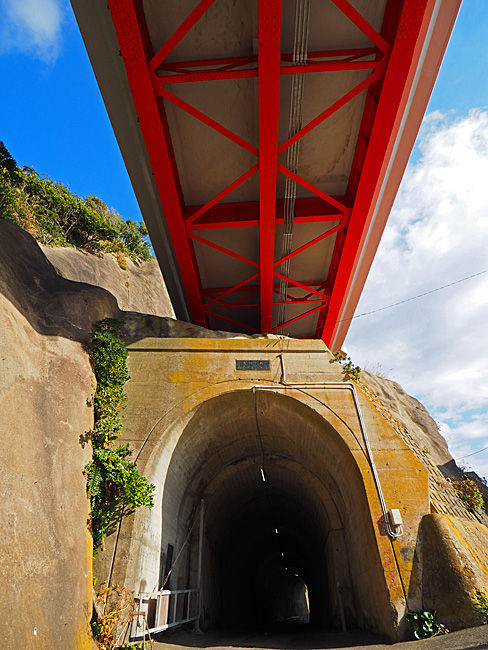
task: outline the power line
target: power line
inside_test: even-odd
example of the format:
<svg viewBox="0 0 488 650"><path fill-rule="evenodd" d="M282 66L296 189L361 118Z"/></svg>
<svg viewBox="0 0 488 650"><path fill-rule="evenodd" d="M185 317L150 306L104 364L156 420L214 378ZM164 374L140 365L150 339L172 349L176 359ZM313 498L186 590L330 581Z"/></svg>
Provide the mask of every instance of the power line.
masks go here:
<svg viewBox="0 0 488 650"><path fill-rule="evenodd" d="M485 447L475 452L473 452L469 454L462 457L456 458L455 461L461 460L465 460L464 459L482 452L488 450L488 446Z"/></svg>
<svg viewBox="0 0 488 650"><path fill-rule="evenodd" d="M422 293L411 297L385 306L374 310L354 315L348 318L344 318L336 322L336 324L355 319L365 316L377 313L390 308L406 303L442 290L479 276L488 273L488 269L476 273L468 276L467 276L455 281Z"/></svg>

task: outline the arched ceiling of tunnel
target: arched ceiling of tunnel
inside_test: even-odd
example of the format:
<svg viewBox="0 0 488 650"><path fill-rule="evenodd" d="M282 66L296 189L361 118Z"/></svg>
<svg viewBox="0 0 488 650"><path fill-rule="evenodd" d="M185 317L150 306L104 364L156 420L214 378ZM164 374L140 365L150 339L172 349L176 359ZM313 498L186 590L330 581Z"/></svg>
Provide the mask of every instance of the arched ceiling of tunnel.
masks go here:
<svg viewBox="0 0 488 650"><path fill-rule="evenodd" d="M192 519L202 497L209 501L208 517L212 517L212 509L218 514L229 509L231 504L244 503L255 498L263 486L305 504L311 516L323 528L342 526L338 513L346 509L344 498L348 503L365 497L360 476L350 451L331 424L310 408L295 399L276 393L249 390L231 392L210 400L199 407L183 432L173 452L164 484L163 505L167 494L172 495L166 506L166 517L178 522L184 529ZM351 469L347 484L338 470L341 466ZM266 485L262 482L261 467L265 473ZM343 495L346 488L351 494Z"/></svg>

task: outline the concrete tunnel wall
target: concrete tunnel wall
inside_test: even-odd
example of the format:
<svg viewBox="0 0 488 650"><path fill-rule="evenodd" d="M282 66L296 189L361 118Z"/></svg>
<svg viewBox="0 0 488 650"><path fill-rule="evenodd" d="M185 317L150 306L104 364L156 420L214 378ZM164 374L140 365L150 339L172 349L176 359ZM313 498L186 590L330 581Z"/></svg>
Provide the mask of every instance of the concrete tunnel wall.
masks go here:
<svg viewBox="0 0 488 650"><path fill-rule="evenodd" d="M388 507L401 507L405 533L399 542L391 542L384 529L381 508L350 391L325 387L303 390L282 385L284 364L288 382L341 382L342 374L321 341L250 339L145 339L130 345L128 397L122 441L133 447L139 468L156 487L154 509L142 508L122 518L117 529L106 538L105 550L97 555L94 569L98 579L125 586L138 592L152 592L161 587L166 569L168 544L173 547L173 561L197 518L171 578L171 587L196 587L199 505L202 497L206 503L204 559L203 563L204 623L209 626L254 621L269 622L295 617L303 618L303 598L297 593L307 584L312 622L325 625L339 622L338 582L348 621L397 639L405 609L421 605L421 585L414 563L419 523L429 506L426 471L394 431L362 394L358 394ZM238 359L270 360L266 371L238 371ZM276 526L281 533L278 545L271 532ZM265 486L260 471L263 462L261 441L264 449ZM287 574L277 552L285 552ZM273 591L282 595L269 599L265 594Z"/></svg>
<svg viewBox="0 0 488 650"><path fill-rule="evenodd" d="M164 482L156 508L161 508L161 544L158 550L139 549L145 569L138 574L152 577L135 587L144 590L162 586L169 543L178 554L195 519L202 497L206 503L203 569L203 624L209 626L247 623L264 624L282 619L289 605L276 595L281 576L271 576L285 566L301 577L309 589L311 622L323 625L339 622L338 584L347 620L367 628L383 607L388 620L389 601L361 474L349 449L332 425L297 399L260 389L228 392L204 402L193 414L177 436L169 435L176 443L171 451L166 444L159 452L164 468L160 465L157 474ZM170 586L180 588L196 585L198 528L196 523L190 540L174 569ZM262 482L263 448L266 483ZM285 552L285 563L279 563L278 553Z"/></svg>

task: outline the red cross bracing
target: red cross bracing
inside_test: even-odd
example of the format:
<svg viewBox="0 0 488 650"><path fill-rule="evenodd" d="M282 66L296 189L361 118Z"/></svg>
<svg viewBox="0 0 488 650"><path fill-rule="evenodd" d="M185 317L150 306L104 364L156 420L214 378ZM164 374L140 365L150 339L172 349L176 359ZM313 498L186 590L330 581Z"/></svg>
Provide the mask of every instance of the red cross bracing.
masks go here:
<svg viewBox="0 0 488 650"><path fill-rule="evenodd" d="M249 333L272 333L307 338L322 338L332 350L341 348L375 253L423 115L459 7L458 0L179 0L171 3L152 0L108 0L108 7L96 0L72 0L75 12L177 316L206 327Z"/></svg>

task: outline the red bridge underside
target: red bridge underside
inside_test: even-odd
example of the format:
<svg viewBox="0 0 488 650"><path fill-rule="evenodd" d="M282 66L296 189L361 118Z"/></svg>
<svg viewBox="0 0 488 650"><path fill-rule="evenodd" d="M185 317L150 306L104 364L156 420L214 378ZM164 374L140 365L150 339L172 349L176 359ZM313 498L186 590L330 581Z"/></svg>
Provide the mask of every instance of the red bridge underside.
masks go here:
<svg viewBox="0 0 488 650"><path fill-rule="evenodd" d="M308 52L307 64L295 65L291 53L280 52L281 0L258 0L259 45L255 56L206 60L168 62L167 57L216 0L201 0L160 49L153 52L142 0L109 0L108 4L116 31L135 105L194 323L205 326L220 321L220 329L239 329L244 332L282 333L293 322L318 312L314 333L330 347L364 240L378 192L378 180L385 172L385 161L391 153L392 134L397 130L406 88L411 81L412 60L419 55L419 44L434 4L429 0L389 0L386 5L381 32L376 31L347 0L330 0L372 42L369 48ZM254 156L256 163L204 205L185 205L166 112L169 103L191 115ZM345 196L331 196L279 162L278 157L296 141L309 133L361 93L367 94ZM336 236L327 276L316 282L305 283L280 273L280 266L285 260L275 252L275 227L283 222L283 199L278 198L277 179L279 174L286 175L311 194L295 201L295 223L324 223L324 232L291 252L288 258L301 254L326 238ZM282 143L278 139L280 77L287 75L366 69L369 73L365 79ZM249 143L172 92L176 84L258 77L259 146ZM224 277L220 286L202 287L195 249L196 242L249 265L248 276L233 286L227 286ZM250 259L208 239L205 231L245 227L259 228L259 258ZM230 193L254 175L259 175L259 201L228 203ZM283 302L300 306L300 313L286 322L273 323L273 308ZM254 308L259 317L253 325L233 317L237 308ZM280 278L288 283L285 299L278 290Z"/></svg>

